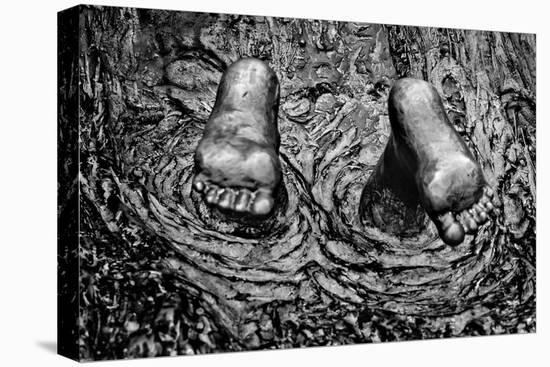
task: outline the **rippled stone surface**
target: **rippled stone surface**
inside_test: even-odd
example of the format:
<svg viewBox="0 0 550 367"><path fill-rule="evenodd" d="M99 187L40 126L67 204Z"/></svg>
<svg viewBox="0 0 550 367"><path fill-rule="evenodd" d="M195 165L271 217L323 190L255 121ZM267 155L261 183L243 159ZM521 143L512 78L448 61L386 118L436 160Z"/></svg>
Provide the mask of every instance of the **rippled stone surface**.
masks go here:
<svg viewBox="0 0 550 367"><path fill-rule="evenodd" d="M84 283L81 294L83 329L81 352L86 359L202 353L227 350L341 344L535 331L535 127L534 36L467 31L308 20L110 8L86 8L80 17L86 31L81 36L81 120L82 264ZM360 193L384 148L390 132L386 101L392 82L404 75L430 80L444 98L449 117L481 163L489 183L497 189L500 215L460 245L453 248L442 243L430 221L424 218L416 234L405 238L361 225L357 216ZM194 152L212 107L221 73L230 63L246 55L265 59L277 73L281 84L279 122L286 202L269 220L248 226L228 221L204 204L191 188ZM516 63L482 63L495 57L515 59Z"/></svg>

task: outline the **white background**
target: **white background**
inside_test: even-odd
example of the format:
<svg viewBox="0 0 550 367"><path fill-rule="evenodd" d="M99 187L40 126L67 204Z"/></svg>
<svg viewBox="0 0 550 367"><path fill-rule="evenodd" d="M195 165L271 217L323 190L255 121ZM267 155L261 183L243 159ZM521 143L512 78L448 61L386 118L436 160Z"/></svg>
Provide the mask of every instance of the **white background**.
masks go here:
<svg viewBox="0 0 550 367"><path fill-rule="evenodd" d="M0 11L0 76L0 366L65 366L76 364L55 354L56 324L56 12L78 3L70 1L32 1L13 0L3 2ZM544 0L488 1L453 0L449 1L389 0L338 0L327 2L320 0L254 0L202 0L194 2L159 0L141 0L121 1L112 0L93 3L172 9L313 18L398 24L408 24L537 33L537 130L538 243L537 250L537 334L378 344L297 350L252 352L194 357L182 357L100 363L104 366L219 366L300 366L319 365L436 366L539 366L550 362L548 280L550 261L548 257L548 196L543 189L548 188L548 169L545 165L548 154L548 94L549 10L545 9Z"/></svg>

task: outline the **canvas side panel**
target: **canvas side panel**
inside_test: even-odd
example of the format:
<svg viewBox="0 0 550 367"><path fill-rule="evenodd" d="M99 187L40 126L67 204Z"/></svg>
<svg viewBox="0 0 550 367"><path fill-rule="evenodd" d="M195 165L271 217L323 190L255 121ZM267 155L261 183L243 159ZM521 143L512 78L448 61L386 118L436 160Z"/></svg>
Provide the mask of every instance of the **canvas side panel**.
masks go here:
<svg viewBox="0 0 550 367"><path fill-rule="evenodd" d="M78 305L79 283L78 248L79 195L78 178L79 154L78 133L78 61L79 7L74 7L58 13L58 153L58 284L58 332L57 336L58 344L58 353L66 357L79 360Z"/></svg>

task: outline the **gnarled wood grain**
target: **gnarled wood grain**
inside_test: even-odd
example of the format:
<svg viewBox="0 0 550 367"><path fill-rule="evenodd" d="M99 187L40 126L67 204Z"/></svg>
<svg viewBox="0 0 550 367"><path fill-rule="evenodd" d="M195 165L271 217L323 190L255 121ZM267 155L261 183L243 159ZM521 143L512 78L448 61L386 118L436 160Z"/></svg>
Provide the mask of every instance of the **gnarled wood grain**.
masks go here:
<svg viewBox="0 0 550 367"><path fill-rule="evenodd" d="M350 23L343 22L128 9L91 7L81 9L80 104L82 228L81 357L91 359L198 353L228 350L334 344L535 331L535 43L533 35ZM423 232L404 239L358 223L358 203L361 191L390 136L386 100L391 83L401 76L418 77L432 82L444 98L449 117L481 163L490 184L496 188L501 214L458 247L448 247L437 238L434 226L426 220ZM286 202L268 222L248 227L229 222L207 208L191 189L194 151L212 107L220 75L229 64L246 55L265 59L278 75L281 85L279 123Z"/></svg>

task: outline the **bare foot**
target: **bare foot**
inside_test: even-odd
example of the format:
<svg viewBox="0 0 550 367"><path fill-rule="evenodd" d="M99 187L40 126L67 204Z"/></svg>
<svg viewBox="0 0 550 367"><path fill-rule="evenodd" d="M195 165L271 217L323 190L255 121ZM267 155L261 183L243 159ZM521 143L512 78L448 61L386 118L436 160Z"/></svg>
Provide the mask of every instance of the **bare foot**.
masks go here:
<svg viewBox="0 0 550 367"><path fill-rule="evenodd" d="M388 189L410 206L421 205L435 224L440 236L445 243L455 245L463 241L466 233L473 233L487 220L494 207L492 202L493 192L488 186L481 169L462 139L450 124L437 91L426 81L406 78L397 81L391 91L388 104L392 132L388 144L373 176L378 186Z"/></svg>
<svg viewBox="0 0 550 367"><path fill-rule="evenodd" d="M206 202L223 210L238 214L262 217L273 211L275 193L281 181L281 169L278 153L280 139L277 127L277 116L279 93L279 84L276 74L261 60L249 58L234 62L223 74L217 93L215 105L204 130L203 136L196 151L195 158L196 173L193 183L194 189L202 194Z"/></svg>

